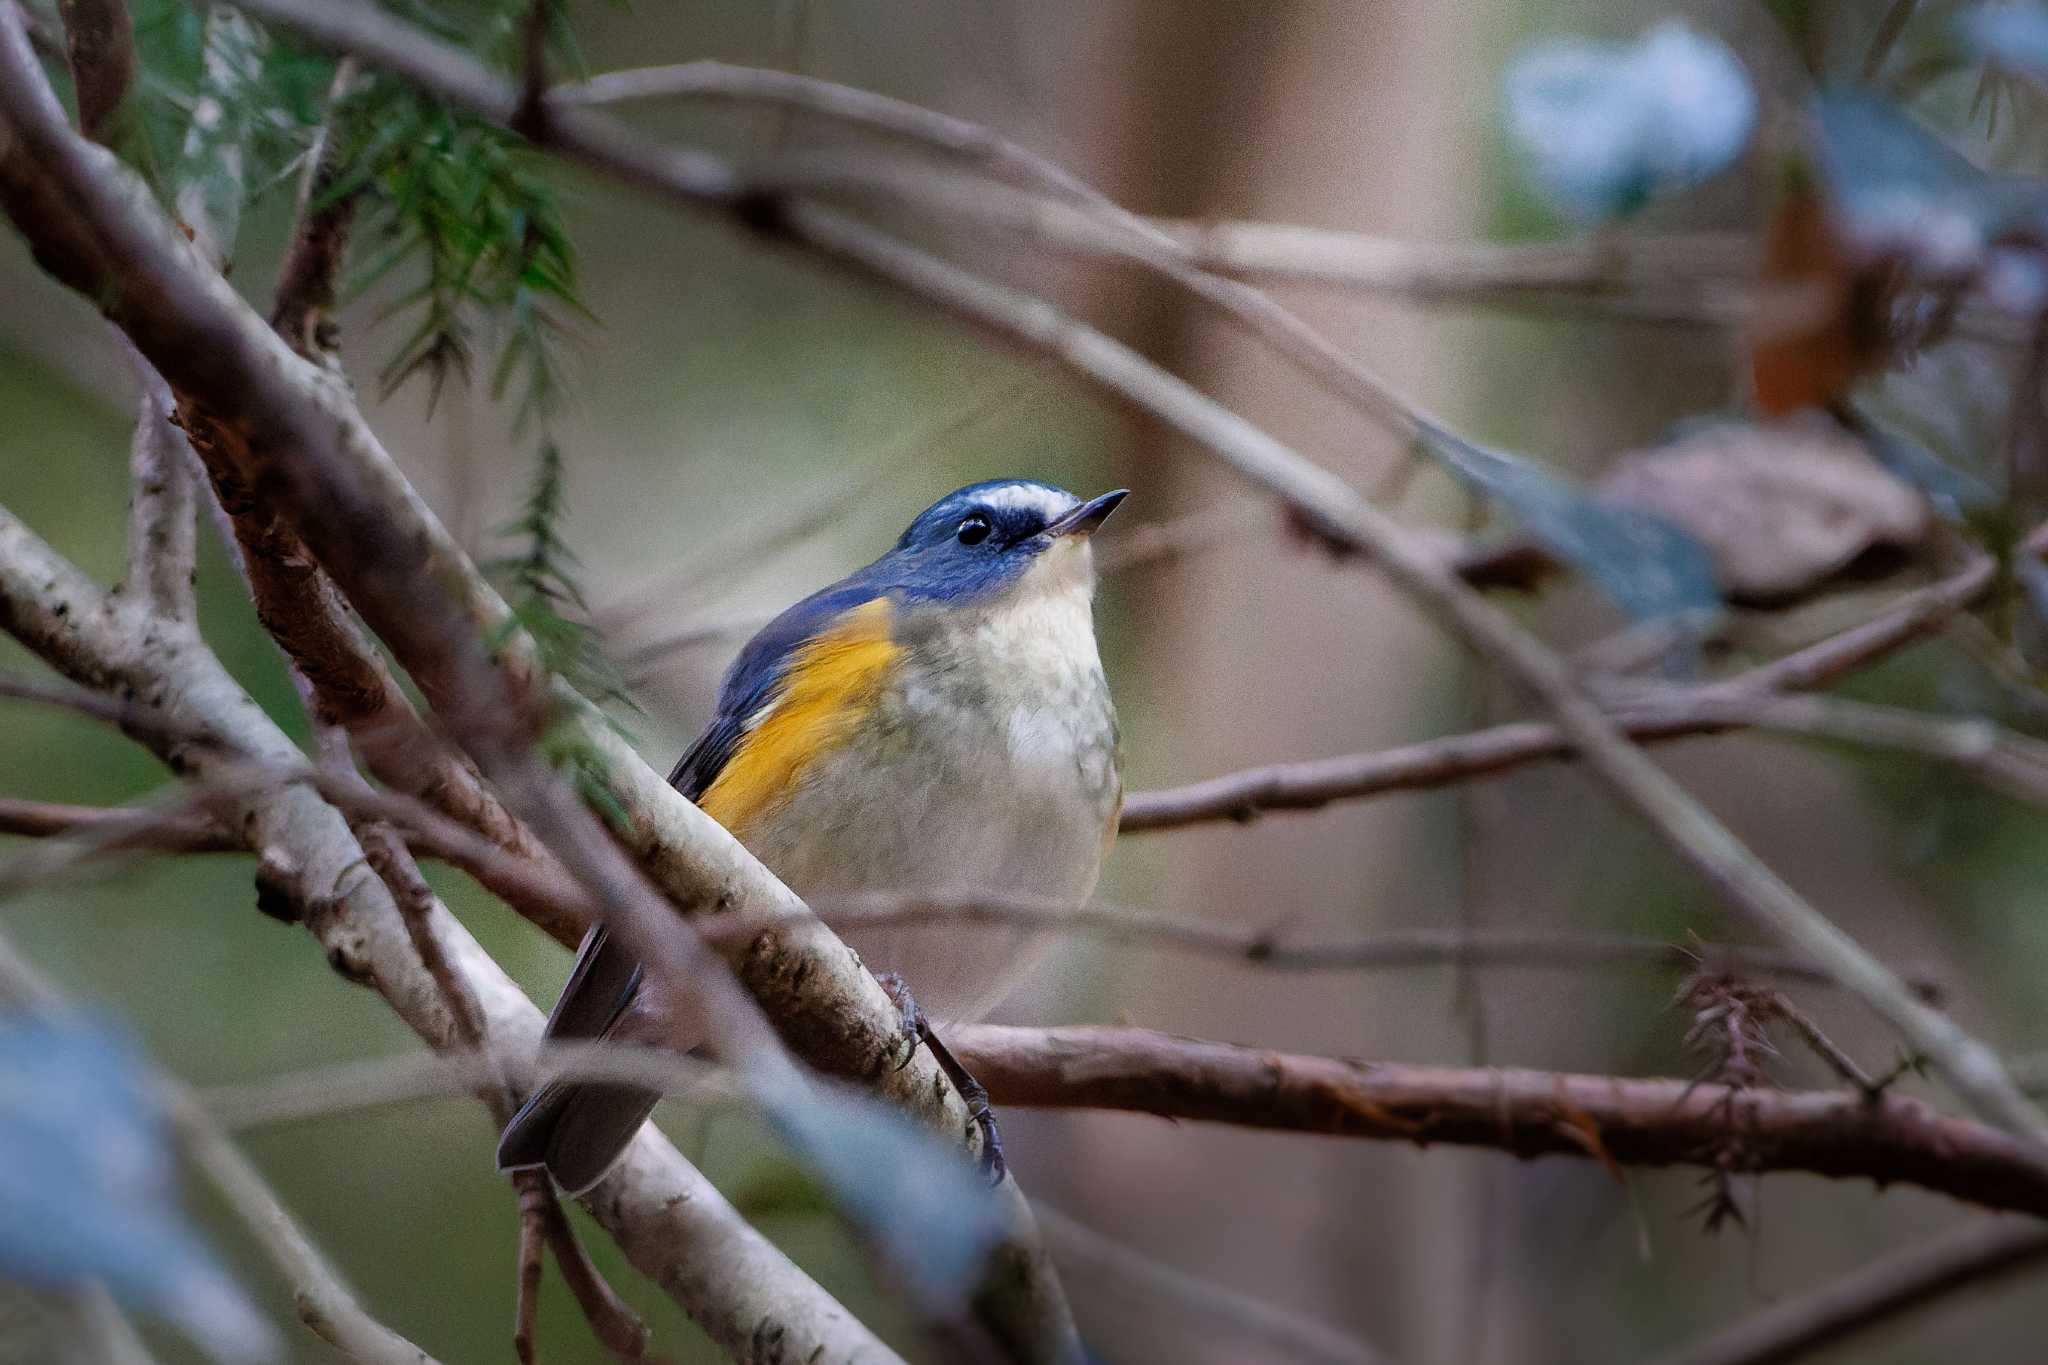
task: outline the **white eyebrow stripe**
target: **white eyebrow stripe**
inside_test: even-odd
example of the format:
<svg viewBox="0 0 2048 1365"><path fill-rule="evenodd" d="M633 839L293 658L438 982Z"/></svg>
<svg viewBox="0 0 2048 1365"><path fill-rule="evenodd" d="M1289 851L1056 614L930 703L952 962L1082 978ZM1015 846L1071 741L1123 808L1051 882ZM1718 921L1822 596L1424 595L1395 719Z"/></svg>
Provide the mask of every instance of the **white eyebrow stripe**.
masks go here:
<svg viewBox="0 0 2048 1365"><path fill-rule="evenodd" d="M1050 520L1077 505L1079 501L1050 488L1025 484L1013 484L989 490L979 496L979 501L996 510L1031 510L1040 512Z"/></svg>

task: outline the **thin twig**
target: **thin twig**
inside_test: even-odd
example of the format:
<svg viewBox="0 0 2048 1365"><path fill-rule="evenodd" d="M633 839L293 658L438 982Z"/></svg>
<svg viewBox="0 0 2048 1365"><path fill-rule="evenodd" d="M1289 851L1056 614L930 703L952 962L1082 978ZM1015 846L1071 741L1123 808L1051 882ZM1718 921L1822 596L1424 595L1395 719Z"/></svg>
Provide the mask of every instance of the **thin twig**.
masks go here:
<svg viewBox="0 0 2048 1365"><path fill-rule="evenodd" d="M1041 1202L1033 1202L1039 1223L1055 1256L1071 1279L1090 1284L1098 1295L1136 1292L1168 1310L1158 1317L1188 1324L1189 1331L1216 1329L1258 1352L1257 1358L1324 1365L1382 1365L1388 1358L1364 1343L1322 1323L1288 1311L1223 1284L1195 1276L1112 1239Z"/></svg>
<svg viewBox="0 0 2048 1365"><path fill-rule="evenodd" d="M540 1235L554 1256L566 1284L598 1341L620 1361L638 1361L647 1358L650 1333L644 1322L610 1286L578 1240L542 1170L520 1172L523 1215L528 1189L537 1188L541 1195L536 1213Z"/></svg>
<svg viewBox="0 0 2048 1365"><path fill-rule="evenodd" d="M517 1234L515 1256L515 1311L513 1335L514 1354L520 1365L535 1365L538 1302L544 1274L543 1206L553 1200L546 1173L538 1169L513 1173L516 1198Z"/></svg>
<svg viewBox="0 0 2048 1365"><path fill-rule="evenodd" d="M2035 1265L2048 1258L2048 1227L2033 1219L1976 1220L1929 1243L1894 1254L1811 1292L1781 1301L1715 1335L1659 1360L1658 1365L1782 1365L1911 1313L1952 1293Z"/></svg>
<svg viewBox="0 0 2048 1365"><path fill-rule="evenodd" d="M652 100L691 99L775 104L906 141L976 167L997 178L1114 212L1129 223L1143 224L1135 215L1127 215L1102 193L1056 163L985 126L876 93L798 73L701 61L682 64L602 73L581 82L559 84L546 93L549 104L565 107L591 107Z"/></svg>
<svg viewBox="0 0 2048 1365"><path fill-rule="evenodd" d="M78 1334L94 1365L157 1365L157 1361L131 1320L123 1312L102 1284L93 1283L76 1292L73 1297Z"/></svg>
<svg viewBox="0 0 2048 1365"><path fill-rule="evenodd" d="M979 924L1023 927L1175 949L1282 972L1326 972L1423 968L1457 965L1494 968L1575 969L1639 966L1671 971L1719 970L1833 984L1820 965L1770 949L1720 944L1676 944L1648 937L1507 930L1473 932L1433 929L1391 930L1321 942L1296 940L1275 929L1251 928L1117 905L1074 906L1057 900L1014 896L875 893L821 898L811 908L835 928L937 927ZM741 940L762 930L760 923L737 919L711 926L716 938ZM1937 982L1916 976L1913 987L1928 999L1941 993Z"/></svg>
<svg viewBox="0 0 2048 1365"><path fill-rule="evenodd" d="M2033 804L2048 804L2048 746L1981 718L1932 716L1921 712L1836 698L1768 695L1714 684L1670 692L1658 703L1616 709L1614 721L1631 739L1645 743L1759 730L1823 739L1862 748L1899 751L1954 766L1989 787ZM1171 789L1134 793L1126 800L1119 829L1124 833L1147 832L1222 820L1246 823L1272 812L1307 811L1396 791L1423 791L1503 773L1532 763L1570 759L1575 751L1559 727L1539 722L1518 722L1387 750L1254 768Z"/></svg>
<svg viewBox="0 0 2048 1365"><path fill-rule="evenodd" d="M339 60L327 94L327 114L309 150L299 190L295 224L279 269L270 316L271 326L302 356L332 365L338 337L334 319L341 275L359 195L335 192L348 139L346 130L337 126L356 78L357 64L352 57Z"/></svg>
<svg viewBox="0 0 2048 1365"><path fill-rule="evenodd" d="M667 1050L632 1044L529 1040L523 1044L494 1043L490 1052L418 1052L331 1064L263 1079L212 1086L201 1092L201 1102L224 1128L240 1131L376 1109L431 1098L472 1093L507 1075L524 1090L545 1075L630 1084L699 1102L735 1103L741 1093L726 1071L701 1060Z"/></svg>
<svg viewBox="0 0 2048 1365"><path fill-rule="evenodd" d="M98 807L36 801L0 796L0 834L45 838L71 838L102 842L107 848L141 848L164 853L212 853L244 851L242 846L214 821L194 816L173 817L155 812L148 821L137 822L130 807Z"/></svg>

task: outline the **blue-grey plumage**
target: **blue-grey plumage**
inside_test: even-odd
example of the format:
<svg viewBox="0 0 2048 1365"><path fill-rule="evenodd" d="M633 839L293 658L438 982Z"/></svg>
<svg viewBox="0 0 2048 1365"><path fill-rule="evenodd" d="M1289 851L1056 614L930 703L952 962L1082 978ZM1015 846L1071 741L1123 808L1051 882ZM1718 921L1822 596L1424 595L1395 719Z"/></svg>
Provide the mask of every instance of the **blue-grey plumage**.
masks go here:
<svg viewBox="0 0 2048 1365"><path fill-rule="evenodd" d="M1094 636L1092 534L1126 495L1120 490L1086 502L1046 483L1000 479L958 489L919 514L888 554L783 612L748 643L724 678L714 718L672 773L671 782L719 820L791 888L807 899L861 893L991 892L1080 902L1092 891L1113 834L1121 796L1118 730ZM564 1188L578 1193L603 1177L652 1109L653 1095L624 1087L556 1081L537 1090L508 1125L497 1152L501 1169L544 1164ZM846 935L874 970L901 972L928 1013L941 1020L978 1017L1034 959L1031 935L894 930ZM638 966L599 929L588 936L547 1028L551 1037L629 1037L676 1046L655 1003L644 998Z"/></svg>

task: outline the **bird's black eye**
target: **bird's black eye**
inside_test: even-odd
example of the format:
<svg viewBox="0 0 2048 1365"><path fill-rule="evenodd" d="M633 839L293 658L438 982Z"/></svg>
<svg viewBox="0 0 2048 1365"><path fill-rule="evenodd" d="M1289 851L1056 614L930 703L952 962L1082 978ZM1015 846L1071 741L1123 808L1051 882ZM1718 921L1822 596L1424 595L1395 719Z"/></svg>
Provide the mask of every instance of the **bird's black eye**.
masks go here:
<svg viewBox="0 0 2048 1365"><path fill-rule="evenodd" d="M957 539L961 544L971 546L979 544L989 536L992 529L991 524L987 517L979 513L975 513L968 516L961 521L957 529Z"/></svg>

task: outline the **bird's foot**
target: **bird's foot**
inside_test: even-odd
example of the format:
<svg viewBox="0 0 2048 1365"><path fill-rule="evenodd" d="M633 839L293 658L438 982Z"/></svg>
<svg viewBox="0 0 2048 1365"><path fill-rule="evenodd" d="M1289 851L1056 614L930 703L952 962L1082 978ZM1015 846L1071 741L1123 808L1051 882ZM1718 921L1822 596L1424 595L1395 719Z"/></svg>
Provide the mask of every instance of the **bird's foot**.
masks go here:
<svg viewBox="0 0 2048 1365"><path fill-rule="evenodd" d="M907 1048L898 1070L909 1062L922 1043L959 1094L967 1108L969 1121L979 1131L981 1139L980 1164L991 1186L1000 1185L1008 1170L1000 1133L986 1089L961 1064L932 1027L899 973L878 974L876 978L900 1012Z"/></svg>
<svg viewBox="0 0 2048 1365"><path fill-rule="evenodd" d="M930 1033L929 1024L902 976L894 972L876 974L876 979L899 1012L901 1032L901 1055L894 1068L899 1071L910 1063L919 1047Z"/></svg>

